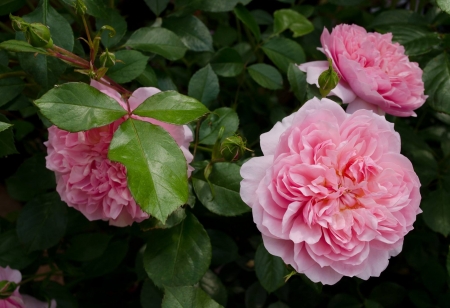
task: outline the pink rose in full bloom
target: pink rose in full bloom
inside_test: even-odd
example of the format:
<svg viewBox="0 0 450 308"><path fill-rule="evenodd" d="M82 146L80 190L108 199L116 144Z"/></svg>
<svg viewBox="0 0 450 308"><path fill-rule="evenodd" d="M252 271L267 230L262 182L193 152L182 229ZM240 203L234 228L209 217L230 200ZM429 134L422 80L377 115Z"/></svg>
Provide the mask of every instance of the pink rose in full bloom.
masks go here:
<svg viewBox="0 0 450 308"><path fill-rule="evenodd" d="M63 201L81 212L90 220L104 220L115 226L125 226L130 225L134 222L140 222L148 218L148 214L142 211L133 198L127 186L126 169L122 164L110 161L107 157L108 149L114 133L125 119L122 118L108 125L83 132L70 133L53 126L49 128L49 139L46 143L48 155L46 158L47 168L55 172L57 183L57 190ZM193 138L192 133L187 126L179 126L165 123L152 119L135 116L131 116L139 119L161 126L173 137L183 152L188 164L192 161L193 157L189 150L189 145ZM155 88L143 87L135 90L129 100L130 106L132 110L138 107L144 100L161 91ZM116 91L93 80L91 85L113 98L126 110L126 105ZM194 169L188 165L188 177Z"/></svg>
<svg viewBox="0 0 450 308"><path fill-rule="evenodd" d="M338 85L330 94L340 97L344 103L350 103L346 111L350 113L362 108L372 110L380 114L386 113L401 117L416 116L414 110L422 106L427 98L424 94L424 84L422 80L422 71L416 62L410 62L405 53L404 47L397 43L392 43L392 33L383 34L368 32L360 26L343 24L335 27L330 34L325 28L321 36L322 50L326 56L332 60L334 69L342 79ZM307 83L318 85L319 75L328 68L328 61L315 61L302 64L298 67L307 73Z"/></svg>
<svg viewBox="0 0 450 308"><path fill-rule="evenodd" d="M0 308L47 308L49 307L48 303L40 301L33 297L28 295L22 295L18 292L20 287L17 287L12 294L12 295L5 299L0 299ZM21 282L22 278L20 271L12 269L8 266L5 268L0 267L0 281L8 281L13 282L17 284ZM50 308L56 308L56 301L52 300L50 304Z"/></svg>
<svg viewBox="0 0 450 308"><path fill-rule="evenodd" d="M306 103L300 110L279 122L267 133L261 135L260 142L264 156L251 159L242 166L241 198L252 208L254 221L262 234L265 247L272 254L280 257L298 272L303 273L313 281L325 284L334 284L344 276L356 276L363 279L379 275L388 266L388 259L401 251L404 237L410 231L420 209L420 183L410 161L400 153L400 136L384 117L362 108L349 115L337 104L331 100L314 98Z"/></svg>

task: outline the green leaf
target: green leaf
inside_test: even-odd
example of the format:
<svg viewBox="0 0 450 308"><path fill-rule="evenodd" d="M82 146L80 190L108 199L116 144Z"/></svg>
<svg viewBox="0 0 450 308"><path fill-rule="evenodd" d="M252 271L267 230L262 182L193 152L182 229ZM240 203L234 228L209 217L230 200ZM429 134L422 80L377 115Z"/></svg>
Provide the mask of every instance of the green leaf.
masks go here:
<svg viewBox="0 0 450 308"><path fill-rule="evenodd" d="M7 15L19 9L23 6L25 5L26 0L3 0L0 4L0 16Z"/></svg>
<svg viewBox="0 0 450 308"><path fill-rule="evenodd" d="M248 67L248 71L250 75L253 79L255 81L261 86L268 89L274 90L282 88L283 81L280 73L272 66L265 64L255 64Z"/></svg>
<svg viewBox="0 0 450 308"><path fill-rule="evenodd" d="M203 22L196 17L191 15L181 17L175 17L164 19L163 26L177 35L188 49L195 51L213 51L212 41L212 37L208 28L204 24Z"/></svg>
<svg viewBox="0 0 450 308"><path fill-rule="evenodd" d="M166 229L171 228L177 225L183 221L186 217L186 212L184 208L180 207L170 214L164 224L160 221L154 217L151 217L147 219L140 223L140 226L141 230L146 231L154 229Z"/></svg>
<svg viewBox="0 0 450 308"><path fill-rule="evenodd" d="M150 123L130 118L120 125L111 142L108 154L110 160L122 163L127 169L127 178L128 186L134 198L143 210L165 223L168 216L181 205L185 204L188 198L187 165L186 160L180 148L168 132L161 127Z"/></svg>
<svg viewBox="0 0 450 308"><path fill-rule="evenodd" d="M54 173L46 168L45 154L37 154L25 160L19 167L15 174L6 180L7 189L10 196L15 199L21 201L29 201L38 195L44 193L50 189L54 189L56 186Z"/></svg>
<svg viewBox="0 0 450 308"><path fill-rule="evenodd" d="M83 0L83 2L86 6L88 14L98 18L105 18L107 15L107 8L104 1L100 0ZM62 0L69 5L74 6L76 1L77 0Z"/></svg>
<svg viewBox="0 0 450 308"><path fill-rule="evenodd" d="M42 250L47 249L57 244L64 235L66 228L68 219L67 212L67 205L62 201L58 194L55 192L40 196L33 200L27 203L20 213L17 223L17 234L20 241L25 246L28 251Z"/></svg>
<svg viewBox="0 0 450 308"><path fill-rule="evenodd" d="M64 257L70 260L79 261L81 262L88 261L98 258L103 254L107 247L112 237L110 235L99 233L86 233L75 236L71 239L69 248L67 250L64 255Z"/></svg>
<svg viewBox="0 0 450 308"><path fill-rule="evenodd" d="M155 15L158 16L165 10L170 0L145 0L145 2Z"/></svg>
<svg viewBox="0 0 450 308"><path fill-rule="evenodd" d="M199 283L200 288L204 291L214 300L221 305L225 307L227 302L227 291L218 276L214 274L211 270L208 270L202 278Z"/></svg>
<svg viewBox="0 0 450 308"><path fill-rule="evenodd" d="M203 121L200 128L199 137L200 143L209 145L213 145L216 141L221 127L224 127L222 138L223 139L232 135L237 131L239 124L239 118L236 112L230 108L224 107L215 110Z"/></svg>
<svg viewBox="0 0 450 308"><path fill-rule="evenodd" d="M194 10L201 10L207 12L223 12L232 11L238 2L238 0L177 0L177 5L185 6L185 5Z"/></svg>
<svg viewBox="0 0 450 308"><path fill-rule="evenodd" d="M162 304L163 295L161 291L155 286L151 280L148 279L144 281L141 292L140 296L140 300L142 308L160 308Z"/></svg>
<svg viewBox="0 0 450 308"><path fill-rule="evenodd" d="M268 292L272 292L276 290L282 286L285 282L284 277L289 273L286 266L281 258L271 255L266 249L263 244L260 244L256 252L255 259L255 269L258 279L261 284Z"/></svg>
<svg viewBox="0 0 450 308"><path fill-rule="evenodd" d="M251 13L241 4L239 4L234 8L234 12L235 14L253 34L255 37L257 41L259 41L261 35L259 27L255 19Z"/></svg>
<svg viewBox="0 0 450 308"><path fill-rule="evenodd" d="M0 158L8 155L18 153L14 144L14 140L13 133L12 129L7 129L0 132ZM4 115L0 114L0 121L4 123L8 123L9 122L7 118Z"/></svg>
<svg viewBox="0 0 450 308"><path fill-rule="evenodd" d="M437 4L439 8L448 14L450 14L450 1L446 0L436 0L436 4Z"/></svg>
<svg viewBox="0 0 450 308"><path fill-rule="evenodd" d="M393 35L393 41L399 42L401 44L405 47L406 54L410 56L416 56L424 54L432 51L434 47L440 44L440 39L438 33L429 31L426 27L423 27L409 24L407 25L399 25L379 27L377 29L381 32L385 33L390 31Z"/></svg>
<svg viewBox="0 0 450 308"><path fill-rule="evenodd" d="M215 266L223 265L235 261L239 257L238 248L236 244L233 239L226 234L220 231L208 229L207 231L210 238L212 249L212 255L211 264Z"/></svg>
<svg viewBox="0 0 450 308"><path fill-rule="evenodd" d="M161 28L147 28L141 28L133 33L125 45L138 50L150 52L160 55L172 61L177 60L183 57L187 49L183 43L174 32Z"/></svg>
<svg viewBox="0 0 450 308"><path fill-rule="evenodd" d="M216 302L207 295L204 291L197 287L187 286L181 287L165 287L165 296L162 303L162 308L192 308L196 307L209 308L216 308L223 307Z"/></svg>
<svg viewBox="0 0 450 308"><path fill-rule="evenodd" d="M226 47L218 51L214 57L211 61L211 65L216 74L220 76L227 77L233 77L238 75L242 72L244 68L244 64L242 59L238 52L235 49Z"/></svg>
<svg viewBox="0 0 450 308"><path fill-rule="evenodd" d="M237 165L232 163L220 162L213 165L211 173L208 179L209 183L205 180L203 170L200 170L193 175L193 185L196 195L204 206L213 213L224 216L236 216L250 211L251 210L242 200L240 196L240 183L243 179L240 175L240 167Z"/></svg>
<svg viewBox="0 0 450 308"><path fill-rule="evenodd" d="M28 43L24 41L18 40L9 40L0 43L0 49L3 49L12 52L25 52L36 53L45 54L47 53L45 49L41 48L34 47Z"/></svg>
<svg viewBox="0 0 450 308"><path fill-rule="evenodd" d="M245 295L245 307L248 308L263 308L267 299L267 293L265 290L257 280L255 283L254 283L246 290Z"/></svg>
<svg viewBox="0 0 450 308"><path fill-rule="evenodd" d="M424 69L423 76L426 92L429 96L427 100L431 107L438 111L450 114L450 91L447 90L450 89L450 60L447 53L439 55L428 62Z"/></svg>
<svg viewBox="0 0 450 308"><path fill-rule="evenodd" d="M410 10L397 9L395 10L390 10L384 11L377 15L374 19L370 24L370 28L376 28L380 26L397 25L401 24L408 25L420 25L427 26L428 24L427 20L421 15Z"/></svg>
<svg viewBox="0 0 450 308"><path fill-rule="evenodd" d="M2 122L0 122L0 132L1 132L11 127L13 125L8 123Z"/></svg>
<svg viewBox="0 0 450 308"><path fill-rule="evenodd" d="M297 37L305 35L313 31L314 27L312 23L306 18L301 14L293 10L289 9L284 9L275 11L274 16L274 33L280 33L289 28L293 33L293 37Z"/></svg>
<svg viewBox="0 0 450 308"><path fill-rule="evenodd" d="M106 125L120 118L126 114L126 111L121 107L117 101L104 94L95 88L83 83L72 82L58 86L49 91L40 98L34 102L44 116L61 129L72 132L84 131L92 128Z"/></svg>
<svg viewBox="0 0 450 308"><path fill-rule="evenodd" d="M181 224L169 229L151 231L147 243L147 248L144 255L144 266L149 276L156 285L161 286L173 286L192 285L198 282L208 268L211 258L211 245L207 234L202 225L193 214L188 212L186 218Z"/></svg>
<svg viewBox="0 0 450 308"><path fill-rule="evenodd" d="M209 111L205 106L195 99L181 94L175 91L167 91L163 92L160 92L146 99L138 108L133 111L133 113L140 116L152 118L160 121L177 125L184 125L196 120L209 112Z"/></svg>
<svg viewBox="0 0 450 308"><path fill-rule="evenodd" d="M188 89L188 95L202 102L206 106L216 99L218 95L220 90L219 81L217 76L214 72L209 64L196 72L191 78L189 82Z"/></svg>
<svg viewBox="0 0 450 308"><path fill-rule="evenodd" d="M109 242L106 248L100 256L94 259L83 264L82 269L87 278L94 277L99 277L109 273L115 270L122 262L126 256L128 251L128 243L122 239Z"/></svg>
<svg viewBox="0 0 450 308"><path fill-rule="evenodd" d="M286 38L280 37L275 37L263 45L262 48L264 52L270 59L282 72L286 73L290 64L300 64L306 61L305 54L302 47L294 41Z"/></svg>
<svg viewBox="0 0 450 308"><path fill-rule="evenodd" d="M330 3L341 6L354 6L359 5L367 2L365 1L367 0L329 0L329 4Z"/></svg>
<svg viewBox="0 0 450 308"><path fill-rule="evenodd" d="M274 20L272 16L267 12L263 10L259 9L257 9L250 12L253 16L258 25L269 25L273 24Z"/></svg>
<svg viewBox="0 0 450 308"><path fill-rule="evenodd" d="M121 60L116 62L116 64L108 69L107 76L108 76L118 83L126 83L131 81L140 76L144 71L146 67L147 62L149 58L141 53L137 51L133 50L121 50L115 53L116 60Z"/></svg>
<svg viewBox="0 0 450 308"><path fill-rule="evenodd" d="M448 201L450 197L450 193L444 189L440 189L429 193L422 201L421 207L423 211L423 218L426 223L433 231L438 232L447 237L450 232L450 207Z"/></svg>
<svg viewBox="0 0 450 308"><path fill-rule="evenodd" d="M297 65L291 63L288 68L287 76L291 87L291 89L296 97L300 102L304 102L305 100L306 92L307 88L306 75L304 72L299 69Z"/></svg>
<svg viewBox="0 0 450 308"><path fill-rule="evenodd" d="M108 9L104 17L96 19L96 25L97 31L101 29L102 26L107 25L113 27L116 32L114 36L110 37L110 31L105 31L102 33L101 40L102 45L106 47L106 48L110 48L117 45L121 40L126 33L127 29L127 24L124 17L121 16L119 11L111 9Z"/></svg>
<svg viewBox="0 0 450 308"><path fill-rule="evenodd" d="M158 83L158 80L154 71L151 67L152 66L147 65L144 70L142 74L135 79L143 86L148 87L157 87Z"/></svg>
<svg viewBox="0 0 450 308"><path fill-rule="evenodd" d="M337 294L331 298L327 307L328 308L358 308L362 307L361 302L360 304L359 300L352 296L344 293L340 293L342 294Z"/></svg>
<svg viewBox="0 0 450 308"><path fill-rule="evenodd" d="M10 230L0 234L0 266L3 267L9 266L14 269L20 270L26 267L32 263L40 254L36 252L31 253L27 253L27 252L19 240L17 235L16 230Z"/></svg>
<svg viewBox="0 0 450 308"><path fill-rule="evenodd" d="M401 306L402 301L406 294L406 290L401 286L395 283L391 282L384 282L375 287L370 294L369 298L376 301L386 308L392 308Z"/></svg>

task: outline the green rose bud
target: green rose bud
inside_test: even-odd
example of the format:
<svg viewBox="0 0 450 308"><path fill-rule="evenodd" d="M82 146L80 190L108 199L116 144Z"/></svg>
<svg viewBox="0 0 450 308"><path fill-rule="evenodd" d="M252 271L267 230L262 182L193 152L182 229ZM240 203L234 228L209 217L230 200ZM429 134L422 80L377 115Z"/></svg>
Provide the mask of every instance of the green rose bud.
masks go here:
<svg viewBox="0 0 450 308"><path fill-rule="evenodd" d="M14 291L16 290L17 286L18 285L14 282L8 281L0 281L0 299L5 299L11 296Z"/></svg>
<svg viewBox="0 0 450 308"><path fill-rule="evenodd" d="M329 59L329 69L325 71L320 75L318 80L320 88L319 89L322 96L322 97L326 97L331 91L331 90L335 88L339 82L339 77L337 73L335 72L333 68L331 59Z"/></svg>
<svg viewBox="0 0 450 308"><path fill-rule="evenodd" d="M220 147L220 153L224 160L231 162L236 161L245 153L246 147L245 141L239 136L235 135L237 136L232 136L225 139L222 143Z"/></svg>
<svg viewBox="0 0 450 308"><path fill-rule="evenodd" d="M21 17L15 16L14 16L10 14L10 16L12 27L15 31L20 32L26 31L26 30L29 25L29 24L24 21Z"/></svg>
<svg viewBox="0 0 450 308"><path fill-rule="evenodd" d="M53 45L53 40L52 42L50 31L48 27L42 24L38 23L31 23L25 32L26 40L27 38L28 43L35 47L51 48Z"/></svg>
<svg viewBox="0 0 450 308"><path fill-rule="evenodd" d="M100 55L100 62L102 67L111 67L115 65L116 59L115 54L110 52L107 50Z"/></svg>

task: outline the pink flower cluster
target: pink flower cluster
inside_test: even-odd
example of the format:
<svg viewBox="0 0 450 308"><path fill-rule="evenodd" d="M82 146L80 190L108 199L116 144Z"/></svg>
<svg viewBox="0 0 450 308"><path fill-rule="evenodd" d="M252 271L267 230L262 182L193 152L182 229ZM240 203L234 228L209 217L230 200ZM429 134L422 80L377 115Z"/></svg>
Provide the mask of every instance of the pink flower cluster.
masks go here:
<svg viewBox="0 0 450 308"><path fill-rule="evenodd" d="M261 146L264 156L251 159L242 166L241 198L252 208L254 221L262 234L265 246L270 253L280 257L298 272L303 273L313 281L333 285L344 276L355 276L365 279L379 275L388 266L388 259L401 251L404 237L412 228L416 215L420 213L420 183L410 161L400 153L400 136L384 117L362 108L349 115L337 104L331 100L314 98L303 105L300 110L278 122L269 132L261 135Z"/></svg>
<svg viewBox="0 0 450 308"><path fill-rule="evenodd" d="M348 103L347 113L363 108L372 110L380 114L386 113L402 117L415 116L414 110L422 106L427 98L424 94L424 84L422 80L422 72L417 63L411 62L405 54L404 47L396 43L392 43L392 34L369 33L360 26L343 24L335 27L330 34L325 28L321 37L322 50L327 57L332 60L334 68L341 78L338 86L329 94L339 96L344 103ZM307 73L307 83L318 85L318 79L321 73L328 68L328 61L315 61L299 65L300 69Z"/></svg>
<svg viewBox="0 0 450 308"><path fill-rule="evenodd" d="M48 303L40 301L35 298L28 295L23 295L19 293L19 286L14 291L11 296L5 299L0 299L0 308L56 308L56 301L52 300L49 307ZM13 282L17 284L21 282L22 278L21 273L17 270L12 269L8 266L5 268L0 267L0 281L8 281Z"/></svg>
<svg viewBox="0 0 450 308"><path fill-rule="evenodd" d="M90 220L104 220L115 226L125 226L130 225L134 222L140 222L148 218L148 214L142 211L133 198L127 186L126 173L126 168L119 163L111 162L107 157L108 149L114 133L125 119L119 119L113 123L99 128L95 128L84 132L70 133L53 126L49 128L49 139L46 143L48 155L46 158L47 168L55 172L57 183L57 190L64 202L83 213ZM187 126L178 126L165 123L152 119L132 116L163 127L175 140L183 152L188 164L192 161L193 157L189 150L189 144L193 139L192 133ZM137 108L144 100L160 91L155 88L138 88L130 97L129 102L132 109ZM91 85L113 98L126 109L125 104L117 92L93 80ZM192 167L188 166L188 176L193 171Z"/></svg>

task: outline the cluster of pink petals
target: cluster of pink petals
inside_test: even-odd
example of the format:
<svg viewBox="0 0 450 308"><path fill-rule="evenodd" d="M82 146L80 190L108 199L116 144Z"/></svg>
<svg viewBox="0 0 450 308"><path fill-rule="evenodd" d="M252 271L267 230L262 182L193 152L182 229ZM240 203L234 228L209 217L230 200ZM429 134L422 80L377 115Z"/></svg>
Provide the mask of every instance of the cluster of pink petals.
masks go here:
<svg viewBox="0 0 450 308"><path fill-rule="evenodd" d="M40 301L35 298L28 295L23 295L19 293L19 288L18 286L11 296L5 299L0 299L0 308L49 308L49 307L48 303ZM22 278L21 273L17 270L12 269L8 266L5 268L0 267L0 281L8 281L13 282L17 284L21 282ZM51 300L50 308L56 308L56 300Z"/></svg>
<svg viewBox="0 0 450 308"><path fill-rule="evenodd" d="M90 220L100 220L109 221L110 225L119 226L125 226L130 225L134 222L140 222L148 218L148 214L142 211L133 198L127 186L126 173L126 168L119 163L111 162L107 157L108 149L114 133L118 127L125 119L120 119L108 125L83 132L70 133L53 126L49 128L49 139L46 143L48 155L46 158L47 168L55 172L57 183L57 190L64 202L83 213ZM189 144L193 138L192 133L187 126L178 126L165 123L153 119L131 116L163 127L175 140L183 152L188 164L192 161L193 157L189 150ZM137 89L128 100L132 110L138 107L144 100L161 91L155 88L146 87ZM113 98L126 110L125 104L117 92L93 80L91 85ZM188 176L192 172L193 168L188 165Z"/></svg>
<svg viewBox="0 0 450 308"><path fill-rule="evenodd" d="M422 71L416 62L410 62L403 47L397 43L392 43L392 34L369 33L363 28L359 26L342 24L335 27L331 34L325 28L321 37L322 50L328 58L332 59L334 68L341 78L340 84L329 94L339 96L344 103L350 103L347 111L351 113L358 109L369 109L381 114L386 113L402 117L415 116L414 110L422 106L427 98L424 94L424 84L422 80ZM315 61L299 65L299 68L307 73L307 83L318 85L318 79L321 73L328 68L328 61Z"/></svg>
<svg viewBox="0 0 450 308"><path fill-rule="evenodd" d="M400 153L400 137L385 118L368 110L358 110L351 114L345 113L341 107L332 100L315 98L305 103L300 110L277 123L270 132L261 135L260 143L264 156L251 159L242 166L241 198L252 208L254 221L262 234L265 247L272 254L280 257L298 272L303 273L315 282L334 284L344 276L356 276L363 279L379 275L388 266L388 259L401 251L404 237L410 231L420 209L420 183L410 161Z"/></svg>

